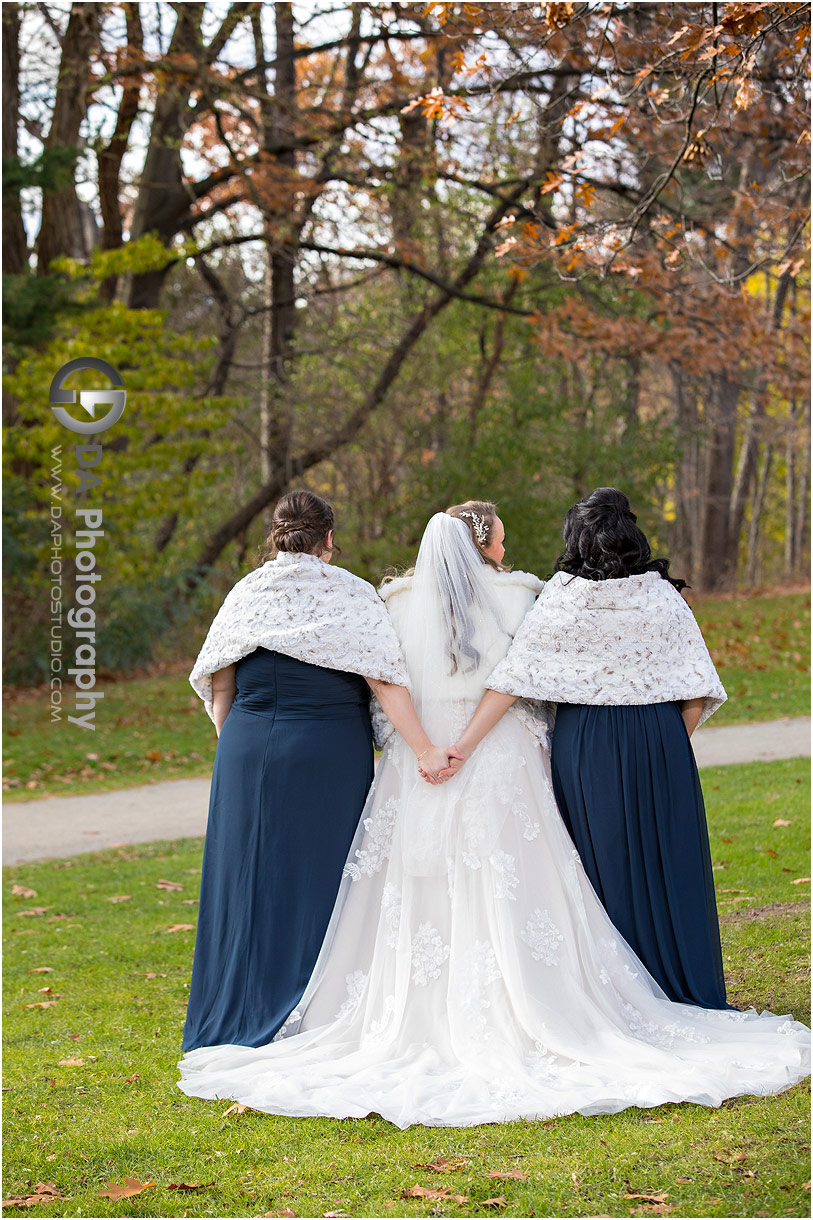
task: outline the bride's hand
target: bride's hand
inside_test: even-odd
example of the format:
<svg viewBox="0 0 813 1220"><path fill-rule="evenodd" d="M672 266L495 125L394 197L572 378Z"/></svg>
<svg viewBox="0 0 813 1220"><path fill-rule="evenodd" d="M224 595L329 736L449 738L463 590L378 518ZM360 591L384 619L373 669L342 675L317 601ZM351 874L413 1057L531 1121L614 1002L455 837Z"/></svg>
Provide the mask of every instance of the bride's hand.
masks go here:
<svg viewBox="0 0 813 1220"><path fill-rule="evenodd" d="M419 765L417 769L425 779L427 783L444 783L437 775L443 770L447 770L454 753L453 749L444 749L438 745L433 745L421 757Z"/></svg>
<svg viewBox="0 0 813 1220"><path fill-rule="evenodd" d="M456 773L463 764L464 756L456 747L441 748L433 747L423 757L418 768L419 772L427 782L435 784L442 783ZM433 766L428 765L430 758L432 759Z"/></svg>
<svg viewBox="0 0 813 1220"><path fill-rule="evenodd" d="M439 772L439 778L440 782L450 778L456 774L461 769L468 757L468 753L462 750L458 744L447 749L448 759L448 765Z"/></svg>

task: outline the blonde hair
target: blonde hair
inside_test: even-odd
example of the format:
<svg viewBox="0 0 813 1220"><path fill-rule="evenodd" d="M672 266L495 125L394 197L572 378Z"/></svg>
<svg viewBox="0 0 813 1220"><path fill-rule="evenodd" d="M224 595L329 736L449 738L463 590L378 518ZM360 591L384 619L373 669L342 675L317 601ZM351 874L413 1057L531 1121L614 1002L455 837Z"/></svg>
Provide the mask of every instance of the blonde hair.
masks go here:
<svg viewBox="0 0 813 1220"><path fill-rule="evenodd" d="M487 501L470 500L450 507L445 510L447 514L460 520L467 526L483 562L498 571L509 571L511 566L501 564L485 553L485 548L489 546L493 540L493 533L497 512L495 504Z"/></svg>

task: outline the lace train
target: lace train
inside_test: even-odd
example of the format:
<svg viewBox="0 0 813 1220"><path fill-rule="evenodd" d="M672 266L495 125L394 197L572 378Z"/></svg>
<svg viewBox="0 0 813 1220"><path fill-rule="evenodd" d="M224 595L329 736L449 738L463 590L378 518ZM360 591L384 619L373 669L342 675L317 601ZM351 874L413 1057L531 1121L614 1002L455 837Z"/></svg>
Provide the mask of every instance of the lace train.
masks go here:
<svg viewBox="0 0 813 1220"><path fill-rule="evenodd" d="M732 1095L779 1093L809 1072L809 1030L788 1017L700 1009L670 1002L611 925L585 875L554 803L546 756L517 718L508 715L487 737L456 779L436 788L416 777L414 757L396 734L386 748L357 833L323 949L304 998L272 1044L256 1049L231 1045L197 1049L182 1058L180 1088L191 1097L235 1099L260 1111L290 1115L362 1116L375 1111L396 1124L457 1125L561 1115L604 1113L685 1100L714 1107ZM471 708L461 704L458 716L468 718Z"/></svg>

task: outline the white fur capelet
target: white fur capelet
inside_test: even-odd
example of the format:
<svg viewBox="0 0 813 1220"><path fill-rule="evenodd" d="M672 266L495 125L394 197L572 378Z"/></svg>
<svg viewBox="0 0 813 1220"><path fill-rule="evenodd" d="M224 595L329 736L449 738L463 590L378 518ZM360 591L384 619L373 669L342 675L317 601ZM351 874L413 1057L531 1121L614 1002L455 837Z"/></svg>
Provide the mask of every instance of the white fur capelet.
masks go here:
<svg viewBox="0 0 813 1220"><path fill-rule="evenodd" d="M310 554L284 552L240 580L227 595L210 628L190 676L191 685L204 702L208 714L212 717L212 674L252 653L257 647L277 651L301 661L331 669L349 672L406 687L408 678L400 646L384 603L370 584L339 567L335 567Z"/></svg>
<svg viewBox="0 0 813 1220"><path fill-rule="evenodd" d="M591 705L639 705L703 698L702 724L727 698L691 609L677 590L656 572L597 582L558 571L548 582L521 625L506 656L491 673L486 686L490 689L536 700Z"/></svg>

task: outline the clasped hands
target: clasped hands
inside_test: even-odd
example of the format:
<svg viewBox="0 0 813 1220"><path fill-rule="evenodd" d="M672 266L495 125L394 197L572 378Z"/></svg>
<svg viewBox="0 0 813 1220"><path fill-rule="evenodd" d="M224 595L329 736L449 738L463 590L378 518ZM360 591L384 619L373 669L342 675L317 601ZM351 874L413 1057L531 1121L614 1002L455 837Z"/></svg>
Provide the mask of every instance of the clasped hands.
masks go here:
<svg viewBox="0 0 813 1220"><path fill-rule="evenodd" d="M468 756L458 745L446 747L440 747L432 746L418 766L419 774L430 784L440 784L453 777L462 767Z"/></svg>

